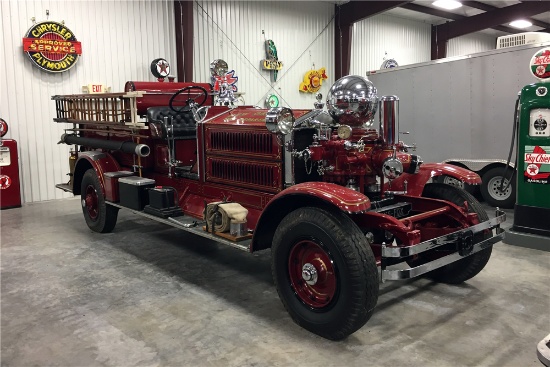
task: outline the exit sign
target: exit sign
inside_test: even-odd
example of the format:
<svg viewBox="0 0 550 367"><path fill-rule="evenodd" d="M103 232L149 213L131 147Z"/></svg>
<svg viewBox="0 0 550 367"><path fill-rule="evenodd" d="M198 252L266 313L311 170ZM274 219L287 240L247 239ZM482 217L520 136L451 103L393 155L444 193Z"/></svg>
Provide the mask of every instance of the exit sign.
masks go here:
<svg viewBox="0 0 550 367"><path fill-rule="evenodd" d="M82 87L83 94L84 93L94 94L97 93L106 93L110 92L110 87L106 87L105 85L101 84L89 84Z"/></svg>

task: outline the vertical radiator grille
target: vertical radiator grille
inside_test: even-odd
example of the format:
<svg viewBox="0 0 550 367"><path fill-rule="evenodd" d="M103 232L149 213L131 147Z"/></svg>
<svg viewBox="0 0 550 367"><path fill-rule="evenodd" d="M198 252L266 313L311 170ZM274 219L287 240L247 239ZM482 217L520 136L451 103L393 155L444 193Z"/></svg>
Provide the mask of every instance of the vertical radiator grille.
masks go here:
<svg viewBox="0 0 550 367"><path fill-rule="evenodd" d="M207 180L209 181L227 183L276 192L280 190L281 176L280 164L276 163L270 163L250 162L231 159L217 158L207 158L208 171Z"/></svg>
<svg viewBox="0 0 550 367"><path fill-rule="evenodd" d="M224 151L234 153L245 153L257 155L271 156L278 157L279 146L276 146L274 151L273 135L267 131L263 132L255 131L220 131L209 131L209 138L208 151Z"/></svg>

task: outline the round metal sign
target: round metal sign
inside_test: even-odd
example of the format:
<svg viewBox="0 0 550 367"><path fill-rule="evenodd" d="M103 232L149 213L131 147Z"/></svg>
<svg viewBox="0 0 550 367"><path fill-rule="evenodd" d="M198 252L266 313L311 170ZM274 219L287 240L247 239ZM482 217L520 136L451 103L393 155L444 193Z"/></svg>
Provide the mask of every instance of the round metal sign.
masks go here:
<svg viewBox="0 0 550 367"><path fill-rule="evenodd" d="M23 49L33 64L43 70L54 73L67 71L75 65L79 58L82 52L81 43L77 41L75 36L72 31L63 24L51 21L47 21L34 24L27 32L23 40Z"/></svg>
<svg viewBox="0 0 550 367"><path fill-rule="evenodd" d="M2 137L6 135L8 131L8 125L6 121L4 119L0 118L0 137Z"/></svg>
<svg viewBox="0 0 550 367"><path fill-rule="evenodd" d="M166 78L170 73L170 66L168 62L164 59L162 58L158 58L154 60L153 60L151 64L150 69L153 75L157 78Z"/></svg>
<svg viewBox="0 0 550 367"><path fill-rule="evenodd" d="M530 62L530 71L534 77L539 78L537 79L543 80L550 79L550 48L543 48L535 53Z"/></svg>
<svg viewBox="0 0 550 367"><path fill-rule="evenodd" d="M279 105L279 99L275 94L271 94L266 98L265 102L267 106L268 107L272 108L280 106Z"/></svg>

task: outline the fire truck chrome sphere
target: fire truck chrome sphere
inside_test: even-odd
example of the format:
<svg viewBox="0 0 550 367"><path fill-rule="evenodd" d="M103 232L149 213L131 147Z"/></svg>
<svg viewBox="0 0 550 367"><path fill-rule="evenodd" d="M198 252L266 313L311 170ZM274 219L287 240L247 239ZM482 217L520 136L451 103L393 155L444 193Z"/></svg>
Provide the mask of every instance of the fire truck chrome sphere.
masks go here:
<svg viewBox="0 0 550 367"><path fill-rule="evenodd" d="M378 100L377 91L372 82L365 77L354 75L339 78L333 85L328 93L326 102L328 111L332 117L340 123L344 123L353 126L360 126L372 120L377 110Z"/></svg>

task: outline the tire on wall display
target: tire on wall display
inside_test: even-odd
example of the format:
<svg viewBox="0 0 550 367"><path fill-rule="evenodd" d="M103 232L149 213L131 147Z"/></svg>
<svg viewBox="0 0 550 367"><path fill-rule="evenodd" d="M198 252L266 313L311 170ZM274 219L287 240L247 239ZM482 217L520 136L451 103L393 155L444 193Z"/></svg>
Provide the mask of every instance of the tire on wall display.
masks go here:
<svg viewBox="0 0 550 367"><path fill-rule="evenodd" d="M510 209L513 209L516 199L516 174L515 169L512 176L512 169L506 169L503 167L495 167L484 173L482 177L481 194L486 203L492 206ZM506 188L506 190L501 190L502 181L504 181L502 188ZM511 185L508 184L511 175Z"/></svg>
<svg viewBox="0 0 550 367"><path fill-rule="evenodd" d="M88 169L84 175L81 184L81 202L84 218L89 228L96 232L103 233L111 232L116 225L118 213L118 208L106 204L105 199L98 176L93 169Z"/></svg>
<svg viewBox="0 0 550 367"><path fill-rule="evenodd" d="M476 276L486 265L491 255L492 250L492 246L452 263L444 266L428 273L427 277L439 282L453 284L460 284ZM489 220L488 215L478 201L469 193L459 188L445 184L433 183L425 186L422 196L437 199L449 201L459 206L463 206L467 201L469 211L477 214L480 222ZM420 256L416 261L407 261L412 266L417 266L433 259ZM481 232L474 236L474 240L479 241L492 237L492 232L485 233Z"/></svg>
<svg viewBox="0 0 550 367"><path fill-rule="evenodd" d="M343 339L363 326L372 314L378 298L379 282L376 261L366 238L352 220L340 211L330 212L320 208L306 207L293 211L282 220L276 231L272 247L272 271L274 280L280 299L293 320L303 328L331 340Z"/></svg>

